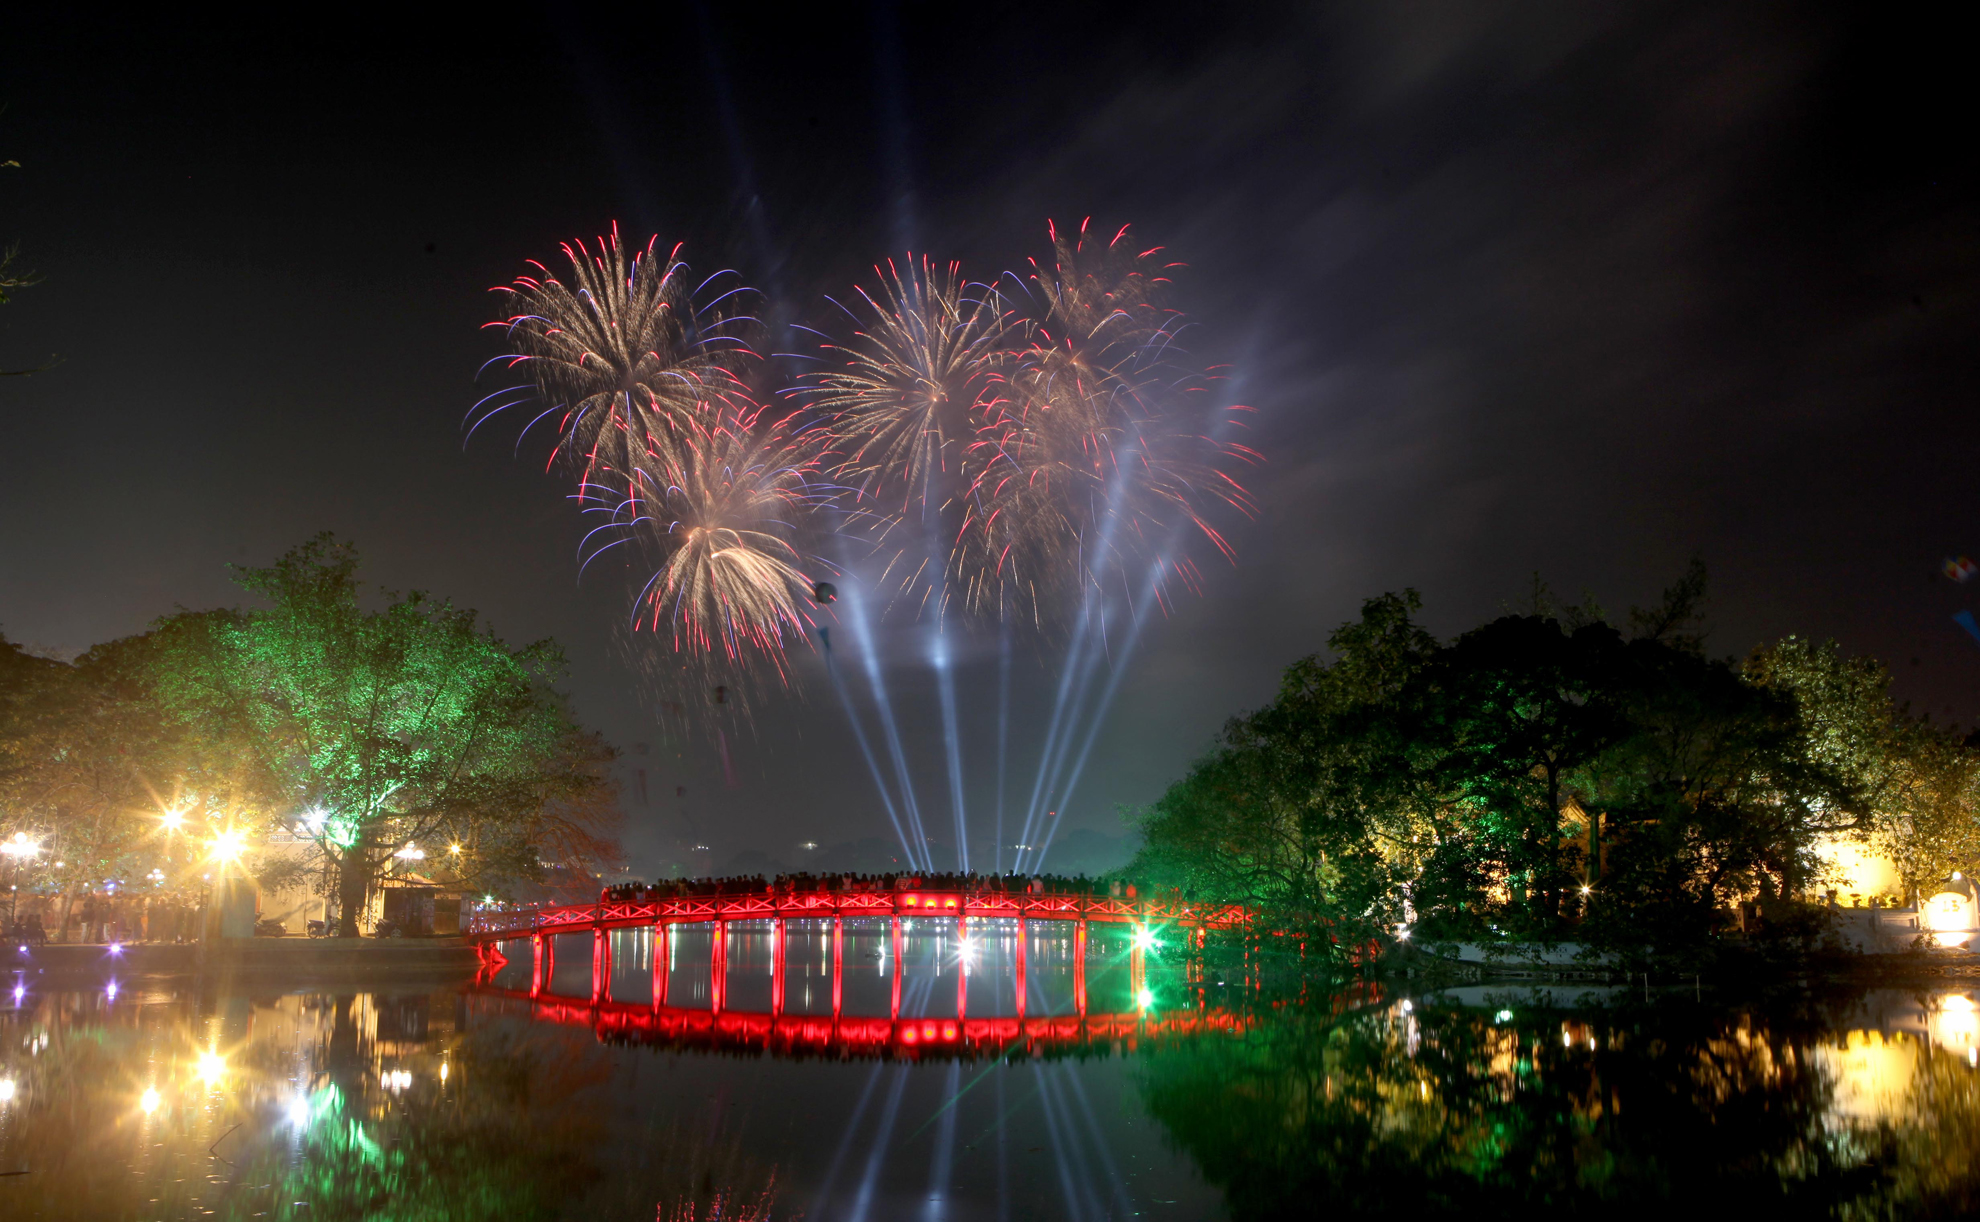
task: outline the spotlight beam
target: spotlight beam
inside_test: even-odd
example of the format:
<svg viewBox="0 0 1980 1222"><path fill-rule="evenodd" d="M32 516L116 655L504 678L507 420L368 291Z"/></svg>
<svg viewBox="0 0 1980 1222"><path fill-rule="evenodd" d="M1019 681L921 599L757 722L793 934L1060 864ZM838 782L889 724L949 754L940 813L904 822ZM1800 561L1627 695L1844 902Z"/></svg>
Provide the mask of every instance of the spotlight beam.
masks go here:
<svg viewBox="0 0 1980 1222"><path fill-rule="evenodd" d="M876 759L862 721L852 702L850 694L837 668L827 629L821 628L820 633L828 674L838 695L891 824L906 854L913 861L913 851L887 784Z"/></svg>
<svg viewBox="0 0 1980 1222"><path fill-rule="evenodd" d="M933 871L932 857L928 850L926 833L921 821L905 754L880 667L860 589L855 583L850 583L844 599L850 613L848 617L857 637L867 675L880 714L884 735L894 767L906 821L915 844L909 854L909 865Z"/></svg>

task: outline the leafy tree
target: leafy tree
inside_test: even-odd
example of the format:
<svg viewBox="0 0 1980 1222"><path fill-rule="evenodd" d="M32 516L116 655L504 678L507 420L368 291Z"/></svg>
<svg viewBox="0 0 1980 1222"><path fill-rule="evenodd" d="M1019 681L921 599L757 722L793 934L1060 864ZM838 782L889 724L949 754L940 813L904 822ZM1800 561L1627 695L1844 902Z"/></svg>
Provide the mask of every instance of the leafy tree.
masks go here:
<svg viewBox="0 0 1980 1222"><path fill-rule="evenodd" d="M1336 662L1309 657L1289 667L1274 705L1228 723L1218 746L1147 811L1135 814L1145 845L1131 870L1157 884L1269 908L1285 922L1351 945L1401 918L1398 882L1420 839L1380 762L1393 750L1376 710L1411 679L1437 645L1409 616L1421 603L1414 591L1369 600L1358 623L1345 625L1329 638Z"/></svg>
<svg viewBox="0 0 1980 1222"><path fill-rule="evenodd" d="M64 897L63 928L69 906L85 891L110 879L130 879L161 857L176 867L168 881L185 884L196 871L196 860L161 819L165 812L205 813L237 823L253 805L254 796L233 755L221 743L201 740L196 726L162 716L156 690L167 653L158 635L147 634L94 647L70 664L31 657L10 646L1 653L0 698L1 750L11 761L0 778L0 793L17 826L40 842L36 881L56 883Z"/></svg>
<svg viewBox="0 0 1980 1222"><path fill-rule="evenodd" d="M1894 864L1909 895L1937 883L1955 871L1969 872L1980 866L1980 753L1953 732L1939 729L1899 708L1890 693L1889 671L1874 659L1845 657L1834 641L1820 642L1792 636L1752 653L1743 669L1751 682L1791 695L1797 704L1813 756L1832 769L1849 785L1865 818L1846 830L1853 839L1866 842Z"/></svg>
<svg viewBox="0 0 1980 1222"><path fill-rule="evenodd" d="M390 596L381 610L362 605L356 550L325 534L291 551L269 568L242 571L239 584L269 601L267 609L180 616L159 626L174 644L167 699L185 721L227 736L253 772L265 826L283 826L312 845L335 874L342 935L353 937L368 895L400 852L418 844L447 854L451 864L470 884L539 874L545 859L586 862L613 852L607 836L617 812L604 770L612 755L608 746L578 725L552 684L562 671L561 653L547 640L513 650L477 626L475 614L417 593Z"/></svg>
<svg viewBox="0 0 1980 1222"><path fill-rule="evenodd" d="M1145 847L1132 869L1152 880L1262 907L1279 923L1323 927L1348 941L1403 922L1431 940L1573 939L1618 947L1684 949L1711 937L1738 899L1802 896L1820 876L1816 845L1832 836L1901 836L1928 872L1972 850L1974 769L1964 746L1893 718L1880 672L1787 644L1742 666L1706 657L1698 624L1705 574L1696 564L1653 609L1632 611L1627 634L1608 623L1592 600L1564 610L1537 584L1533 614L1507 614L1442 645L1414 624L1415 592L1373 599L1329 640L1335 658L1295 662L1272 705L1229 722L1212 752L1139 818Z"/></svg>

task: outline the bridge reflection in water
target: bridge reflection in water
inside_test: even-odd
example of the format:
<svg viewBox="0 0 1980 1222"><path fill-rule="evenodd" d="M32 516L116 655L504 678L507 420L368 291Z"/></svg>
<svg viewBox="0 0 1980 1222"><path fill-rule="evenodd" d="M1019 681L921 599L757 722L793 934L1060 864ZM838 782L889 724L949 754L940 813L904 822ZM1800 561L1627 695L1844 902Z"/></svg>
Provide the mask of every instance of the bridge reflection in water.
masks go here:
<svg viewBox="0 0 1980 1222"><path fill-rule="evenodd" d="M1117 1047L1245 1029L1248 1020L1210 1003L1224 989L1203 980L1193 958L1194 930L1170 930L1176 945L1138 923L1090 926L1086 921L985 918L970 920L889 917L690 921L490 940L478 982L482 996L529 1005L535 1018L592 1028L601 1039L804 1057L919 1059Z"/></svg>

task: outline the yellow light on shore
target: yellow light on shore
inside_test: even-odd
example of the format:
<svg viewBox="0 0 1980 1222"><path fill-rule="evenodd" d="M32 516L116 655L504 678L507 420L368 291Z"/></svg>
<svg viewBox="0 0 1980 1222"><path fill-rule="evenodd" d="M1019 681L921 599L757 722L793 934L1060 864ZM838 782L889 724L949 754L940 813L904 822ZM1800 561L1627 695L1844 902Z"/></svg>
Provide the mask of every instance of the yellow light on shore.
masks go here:
<svg viewBox="0 0 1980 1222"><path fill-rule="evenodd" d="M227 1067L224 1057L214 1051L210 1051L200 1053L197 1060L197 1073L204 1080L210 1084L225 1075Z"/></svg>
<svg viewBox="0 0 1980 1222"><path fill-rule="evenodd" d="M228 829L218 834L209 845L209 855L214 861L229 862L236 861L245 848L245 838L238 830Z"/></svg>

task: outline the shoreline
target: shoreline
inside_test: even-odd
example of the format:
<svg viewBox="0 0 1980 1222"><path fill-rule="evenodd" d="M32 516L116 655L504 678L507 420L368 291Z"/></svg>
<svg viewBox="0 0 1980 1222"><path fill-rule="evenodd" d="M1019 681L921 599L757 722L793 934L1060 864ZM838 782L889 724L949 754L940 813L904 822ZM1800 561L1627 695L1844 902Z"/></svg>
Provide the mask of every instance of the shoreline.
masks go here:
<svg viewBox="0 0 1980 1222"><path fill-rule="evenodd" d="M333 979L406 976L471 978L480 964L475 951L458 936L410 939L223 938L204 943L59 944L23 949L17 944L0 953L0 973L55 977L166 976Z"/></svg>

